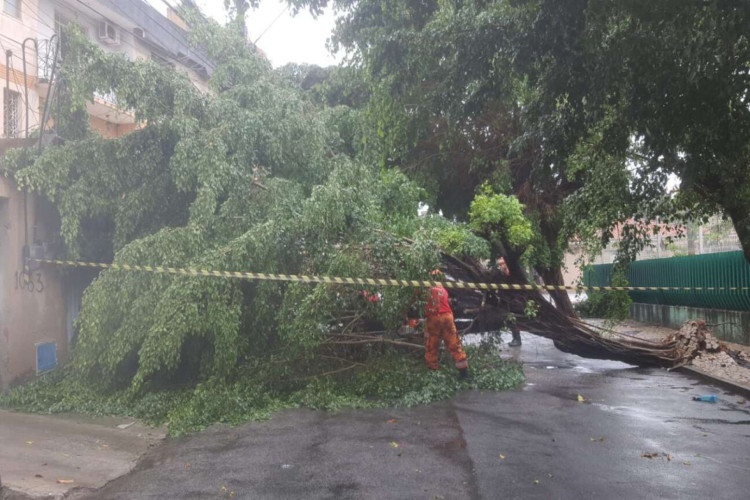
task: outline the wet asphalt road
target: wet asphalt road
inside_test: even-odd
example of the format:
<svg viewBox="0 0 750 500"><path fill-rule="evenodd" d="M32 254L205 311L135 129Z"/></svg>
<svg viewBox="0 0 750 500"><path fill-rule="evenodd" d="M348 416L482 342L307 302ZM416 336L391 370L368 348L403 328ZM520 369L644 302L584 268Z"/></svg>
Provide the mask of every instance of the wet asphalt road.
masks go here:
<svg viewBox="0 0 750 500"><path fill-rule="evenodd" d="M144 499L148 498L351 499L600 498L720 498L733 499L750 498L750 403L737 403L744 398L673 372L630 367L622 363L590 360L559 352L545 338L525 337L524 347L516 351L526 368L527 385L517 390L498 393L465 392L449 401L412 409L346 411L331 413L297 410L283 412L269 421L232 428L214 428L192 437L169 440L148 452L134 471L84 498L111 499ZM691 395L717 393L719 404L693 403ZM645 453L669 454L650 459L641 456ZM589 401L577 402L578 393Z"/></svg>

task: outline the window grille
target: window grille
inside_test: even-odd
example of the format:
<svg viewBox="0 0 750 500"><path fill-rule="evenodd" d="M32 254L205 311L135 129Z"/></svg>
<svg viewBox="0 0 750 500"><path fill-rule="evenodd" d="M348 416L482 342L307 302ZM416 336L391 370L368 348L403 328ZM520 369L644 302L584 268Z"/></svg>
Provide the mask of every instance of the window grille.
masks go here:
<svg viewBox="0 0 750 500"><path fill-rule="evenodd" d="M3 118L4 128L5 137L20 137L21 121L21 95L17 92L6 89L4 91L4 114Z"/></svg>

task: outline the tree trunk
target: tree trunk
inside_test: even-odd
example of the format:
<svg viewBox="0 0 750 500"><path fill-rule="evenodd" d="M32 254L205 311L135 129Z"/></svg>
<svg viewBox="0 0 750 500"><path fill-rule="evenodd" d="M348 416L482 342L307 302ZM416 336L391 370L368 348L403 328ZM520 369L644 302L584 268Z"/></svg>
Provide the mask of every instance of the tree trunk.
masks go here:
<svg viewBox="0 0 750 500"><path fill-rule="evenodd" d="M739 207L737 208L727 209L727 213L732 221L740 242L746 261L750 262L750 211L748 211L747 207Z"/></svg>
<svg viewBox="0 0 750 500"><path fill-rule="evenodd" d="M553 340L558 349L591 358L616 360L636 365L672 367L682 362L682 358L675 348L675 340L658 343L625 336L603 335L594 327L564 313L546 300L539 292L534 290L514 291L490 291L452 289L450 293L456 303L455 311L456 317L474 320L466 332L486 332L505 328L508 315L513 314L520 329ZM464 260L445 254L443 258L447 274L453 278L468 282L507 283L528 284L521 274L513 271L520 268L517 259L509 258L507 263L512 273L509 278L496 269L488 268L470 259ZM535 317L527 317L525 311L529 300L537 304L538 312Z"/></svg>
<svg viewBox="0 0 750 500"><path fill-rule="evenodd" d="M507 328L509 314L515 316L515 323L521 330L552 340L558 349L588 358L614 360L641 366L657 366L671 368L687 363L700 352L709 351L707 335L695 337L688 331L686 335L681 331L660 342L654 342L595 327L565 314L548 301L536 289L486 291L475 289L452 288L450 294L455 319L470 319L470 325L463 328L461 333L480 333L496 331ZM442 270L451 278L462 282L483 283L528 284L520 270L518 258L508 258L507 263L511 272L510 277L496 268L489 268L472 259L461 259L444 253ZM351 321L345 331L331 333L331 339L321 344L322 349L352 348L387 343L415 349L421 349L420 339L414 338L407 341L384 336L395 332L389 331L379 322L368 323L360 317L359 321ZM527 315L531 300L535 303L536 314ZM335 351L335 356L352 357L352 351L342 353ZM690 321L702 325L692 325L709 332L704 322ZM403 337L416 337L413 332L400 332ZM712 353L721 348L714 339Z"/></svg>

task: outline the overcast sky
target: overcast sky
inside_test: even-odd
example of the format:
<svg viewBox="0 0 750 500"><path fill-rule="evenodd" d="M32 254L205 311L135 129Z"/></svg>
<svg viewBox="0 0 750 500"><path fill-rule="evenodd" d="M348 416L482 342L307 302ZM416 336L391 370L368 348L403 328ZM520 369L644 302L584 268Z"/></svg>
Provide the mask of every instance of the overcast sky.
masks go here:
<svg viewBox="0 0 750 500"><path fill-rule="evenodd" d="M316 64L322 66L336 64L339 59L331 55L326 47L326 43L335 24L335 17L330 9L316 19L305 10L294 16L285 8L286 4L276 0L262 0L259 9L248 12L248 28L250 41L254 41L261 37L257 44L266 54L275 67L291 62ZM223 0L196 0L204 13L221 22L226 22L226 14ZM164 15L166 8L165 3L159 0L146 0Z"/></svg>

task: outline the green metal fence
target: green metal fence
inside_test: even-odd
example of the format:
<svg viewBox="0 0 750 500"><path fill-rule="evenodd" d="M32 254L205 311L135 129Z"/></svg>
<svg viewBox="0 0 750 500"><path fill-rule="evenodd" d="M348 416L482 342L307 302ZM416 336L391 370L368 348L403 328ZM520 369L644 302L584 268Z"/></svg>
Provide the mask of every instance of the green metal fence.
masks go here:
<svg viewBox="0 0 750 500"><path fill-rule="evenodd" d="M644 303L745 311L750 310L750 292L746 290L728 290L732 287L743 288L750 287L750 265L745 259L741 251L639 261L630 264L627 276L629 286L685 287L704 287L702 291L630 291L630 296L634 302ZM605 286L611 284L612 264L591 266L584 274L584 283L588 286ZM709 287L721 287L725 290L704 290Z"/></svg>

